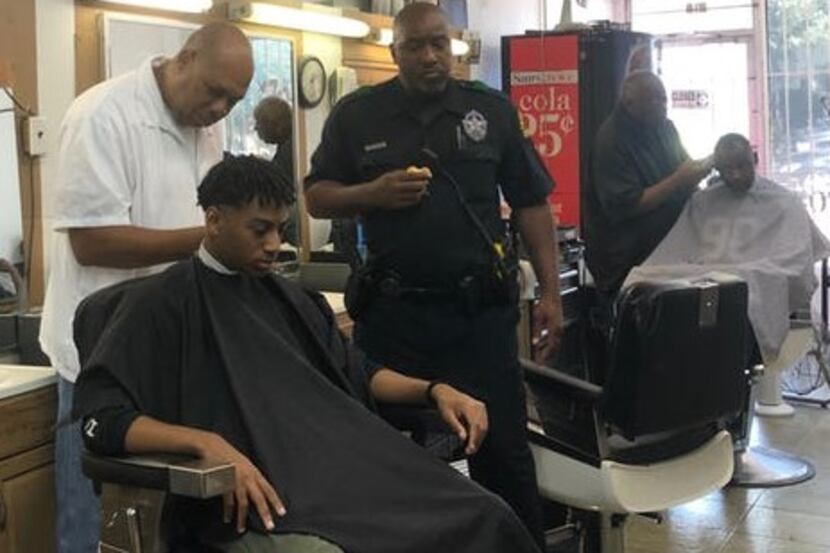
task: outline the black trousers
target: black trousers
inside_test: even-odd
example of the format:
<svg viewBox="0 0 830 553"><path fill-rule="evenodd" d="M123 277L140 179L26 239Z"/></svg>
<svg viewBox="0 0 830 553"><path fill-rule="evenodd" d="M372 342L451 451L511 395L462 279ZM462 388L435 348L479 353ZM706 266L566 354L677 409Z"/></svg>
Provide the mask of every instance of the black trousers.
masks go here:
<svg viewBox="0 0 830 553"><path fill-rule="evenodd" d="M534 463L526 436L526 413L524 389L520 382L512 384L505 382L497 389L491 390L487 402L489 425L489 432L479 451L468 460L471 476L476 481L505 500L522 520L536 542L544 548L544 532Z"/></svg>
<svg viewBox="0 0 830 553"><path fill-rule="evenodd" d="M376 300L355 327L355 340L371 360L408 375L429 380L441 380L485 402L488 410L489 432L480 449L468 462L473 479L506 501L524 523L535 540L542 546L544 537L534 463L527 440L525 391L518 361L518 346L516 332L518 309L512 306L489 307L474 316L451 304L424 305L398 300Z"/></svg>

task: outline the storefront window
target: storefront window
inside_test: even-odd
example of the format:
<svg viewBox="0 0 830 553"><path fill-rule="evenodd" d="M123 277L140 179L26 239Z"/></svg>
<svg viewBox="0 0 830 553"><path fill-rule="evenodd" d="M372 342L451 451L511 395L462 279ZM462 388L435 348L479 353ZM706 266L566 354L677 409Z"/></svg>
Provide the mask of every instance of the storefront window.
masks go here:
<svg viewBox="0 0 830 553"><path fill-rule="evenodd" d="M704 1L674 0L632 0L632 27L638 31L664 35L670 34L749 29L753 29L753 2L749 0L708 0Z"/></svg>
<svg viewBox="0 0 830 553"><path fill-rule="evenodd" d="M819 224L826 231L830 230L830 207L828 203L830 191L830 114L824 106L830 106L830 0L768 0L768 14L769 119L770 137L770 175L776 180L800 193Z"/></svg>

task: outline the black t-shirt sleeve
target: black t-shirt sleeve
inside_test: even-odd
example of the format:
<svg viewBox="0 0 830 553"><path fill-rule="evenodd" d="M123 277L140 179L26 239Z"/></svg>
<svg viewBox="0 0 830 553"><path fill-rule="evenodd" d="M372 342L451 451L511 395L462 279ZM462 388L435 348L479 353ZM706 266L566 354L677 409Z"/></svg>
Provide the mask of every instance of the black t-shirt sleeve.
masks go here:
<svg viewBox="0 0 830 553"><path fill-rule="evenodd" d="M350 151L348 139L345 110L352 109L350 104L346 106L337 106L330 114L324 126L320 142L311 158L311 169L304 182L305 190L321 180L329 180L347 184L353 184L357 182L358 176Z"/></svg>
<svg viewBox="0 0 830 553"><path fill-rule="evenodd" d="M519 122L518 115L513 106L507 105L505 109L504 123L506 136L504 142L504 151L499 171L498 180L507 202L513 210L540 204L544 202L554 187L554 183L543 164L539 155L531 141L523 135Z"/></svg>
<svg viewBox="0 0 830 553"><path fill-rule="evenodd" d="M100 370L86 385L97 387L97 391L109 398L108 404L82 417L81 432L85 447L96 454L114 456L126 454L124 443L127 431L131 425L140 414L134 405L130 397L109 373Z"/></svg>

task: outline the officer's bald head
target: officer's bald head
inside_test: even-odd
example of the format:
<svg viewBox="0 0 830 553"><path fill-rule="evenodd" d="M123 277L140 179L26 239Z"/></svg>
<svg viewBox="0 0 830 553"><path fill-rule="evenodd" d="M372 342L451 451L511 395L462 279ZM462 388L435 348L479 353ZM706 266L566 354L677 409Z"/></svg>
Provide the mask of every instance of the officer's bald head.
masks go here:
<svg viewBox="0 0 830 553"><path fill-rule="evenodd" d="M226 22L214 22L206 25L192 33L176 56L165 64L161 72L160 84L165 102L180 123L191 126L208 126L223 118L238 100L244 96L253 74L253 61L251 47L247 37L235 26Z"/></svg>
<svg viewBox="0 0 830 553"><path fill-rule="evenodd" d="M433 96L444 91L448 82L452 61L449 25L445 13L437 6L421 2L415 2L404 7L396 16L394 22L394 39L391 49L393 58L398 66L400 82L408 92L423 95Z"/></svg>
<svg viewBox="0 0 830 553"><path fill-rule="evenodd" d="M620 99L620 103L627 112L637 120L645 124L657 124L665 120L667 113L667 98L665 88L661 81L655 74L645 71L639 71L630 74L623 82Z"/></svg>
<svg viewBox="0 0 830 553"><path fill-rule="evenodd" d="M397 39L401 34L405 34L410 29L418 25L427 18L434 17L441 20L449 33L449 26L446 15L442 9L433 4L425 2L414 2L401 9L394 18L394 34Z"/></svg>

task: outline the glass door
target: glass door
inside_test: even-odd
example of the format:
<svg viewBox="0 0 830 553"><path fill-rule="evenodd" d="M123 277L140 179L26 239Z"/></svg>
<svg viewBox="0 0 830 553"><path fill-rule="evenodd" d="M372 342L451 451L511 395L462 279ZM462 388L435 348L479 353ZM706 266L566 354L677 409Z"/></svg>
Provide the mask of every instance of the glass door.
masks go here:
<svg viewBox="0 0 830 553"><path fill-rule="evenodd" d="M753 110L751 103L752 93L751 86L757 81L751 71L752 36L725 37L720 35L692 37L679 36L660 39L657 44L657 70L666 88L668 99L668 113L678 130L682 141L691 157L698 158L711 154L718 138L724 134L734 132L747 136L754 145L761 141L757 131L762 128L763 123L757 110ZM754 116L760 120L753 121Z"/></svg>

